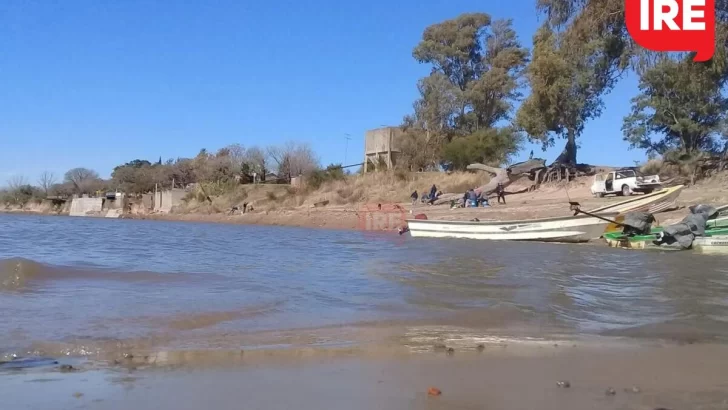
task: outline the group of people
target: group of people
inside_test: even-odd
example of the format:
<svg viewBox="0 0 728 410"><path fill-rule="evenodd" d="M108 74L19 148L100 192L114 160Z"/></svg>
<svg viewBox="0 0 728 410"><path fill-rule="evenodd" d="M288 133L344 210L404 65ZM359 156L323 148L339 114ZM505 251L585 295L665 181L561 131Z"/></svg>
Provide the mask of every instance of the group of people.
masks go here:
<svg viewBox="0 0 728 410"><path fill-rule="evenodd" d="M478 207L482 206L485 207L490 206L489 201L487 196L483 196L481 191L476 194L475 189L471 189L466 192L463 197L463 207ZM501 202L506 205L505 195L505 191L504 187L502 183L498 183L496 189L497 198L499 205Z"/></svg>
<svg viewBox="0 0 728 410"><path fill-rule="evenodd" d="M429 194L422 195L421 199L418 193L416 190L411 194L410 198L412 202L412 207L416 204L418 199L420 199L422 203L426 203L432 205L438 199L442 192L438 190L434 183L430 189Z"/></svg>
<svg viewBox="0 0 728 410"><path fill-rule="evenodd" d="M464 194L462 201L463 207L471 207L490 206L487 196L483 196L481 191L476 194L475 190L472 188ZM433 184L428 194L421 196L421 202L424 203L433 204L443 192L438 191L436 185ZM504 187L502 183L498 183L496 189L497 199L499 204L501 203L506 204ZM419 197L419 193L415 190L411 195L412 206L415 206Z"/></svg>

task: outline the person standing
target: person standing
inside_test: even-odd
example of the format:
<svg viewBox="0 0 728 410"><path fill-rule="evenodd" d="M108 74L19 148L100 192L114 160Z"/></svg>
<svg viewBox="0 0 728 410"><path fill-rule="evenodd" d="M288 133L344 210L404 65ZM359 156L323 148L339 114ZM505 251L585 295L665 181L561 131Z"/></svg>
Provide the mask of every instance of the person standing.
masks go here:
<svg viewBox="0 0 728 410"><path fill-rule="evenodd" d="M501 199L503 200L503 204L506 204L505 196L505 192L503 184L499 182L496 189L498 202L499 204L501 203Z"/></svg>
<svg viewBox="0 0 728 410"><path fill-rule="evenodd" d="M437 197L437 189L436 185L433 184L430 190L428 201L429 204L432 204L436 201Z"/></svg>
<svg viewBox="0 0 728 410"><path fill-rule="evenodd" d="M415 190L411 195L410 197L412 202L412 207L415 207L416 203L418 199L418 192Z"/></svg>

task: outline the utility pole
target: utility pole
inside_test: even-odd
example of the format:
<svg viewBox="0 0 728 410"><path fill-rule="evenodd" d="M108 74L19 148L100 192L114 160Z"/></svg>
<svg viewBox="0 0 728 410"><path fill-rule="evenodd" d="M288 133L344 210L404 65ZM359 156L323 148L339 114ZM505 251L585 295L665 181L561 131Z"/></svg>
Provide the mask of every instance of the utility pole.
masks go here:
<svg viewBox="0 0 728 410"><path fill-rule="evenodd" d="M345 144L345 158L343 166L345 166L347 165L348 147L348 142L351 138L350 134L346 133L345 136L346 143Z"/></svg>

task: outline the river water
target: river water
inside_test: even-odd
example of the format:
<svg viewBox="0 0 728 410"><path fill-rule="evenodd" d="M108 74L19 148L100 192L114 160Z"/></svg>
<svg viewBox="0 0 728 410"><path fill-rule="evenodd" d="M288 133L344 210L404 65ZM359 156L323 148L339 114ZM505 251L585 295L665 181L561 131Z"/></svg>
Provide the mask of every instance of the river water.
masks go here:
<svg viewBox="0 0 728 410"><path fill-rule="evenodd" d="M377 342L414 343L413 328L423 340L436 340L454 332L481 337L540 338L616 337L725 341L728 335L728 258L675 252L660 253L616 250L601 246L455 240L413 239L405 235L295 228L15 215L0 215L0 355L101 355L124 350L276 348L337 345Z"/></svg>

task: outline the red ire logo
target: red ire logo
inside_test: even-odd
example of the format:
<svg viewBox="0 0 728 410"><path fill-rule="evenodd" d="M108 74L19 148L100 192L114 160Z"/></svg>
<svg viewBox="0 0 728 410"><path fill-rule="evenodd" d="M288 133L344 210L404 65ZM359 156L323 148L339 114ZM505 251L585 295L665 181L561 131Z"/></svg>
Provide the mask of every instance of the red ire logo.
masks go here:
<svg viewBox="0 0 728 410"><path fill-rule="evenodd" d="M654 51L693 51L697 52L694 61L706 61L711 59L715 50L715 0L625 0L625 8L627 29L636 43L647 49Z"/></svg>

